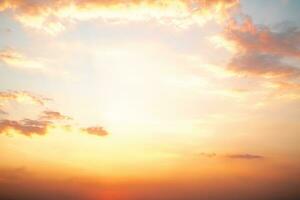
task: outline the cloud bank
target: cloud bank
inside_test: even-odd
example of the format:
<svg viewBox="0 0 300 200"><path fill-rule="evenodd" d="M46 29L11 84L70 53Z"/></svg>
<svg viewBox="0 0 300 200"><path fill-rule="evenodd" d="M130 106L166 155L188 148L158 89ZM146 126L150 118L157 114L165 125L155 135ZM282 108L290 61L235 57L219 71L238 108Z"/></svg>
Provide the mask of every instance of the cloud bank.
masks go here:
<svg viewBox="0 0 300 200"><path fill-rule="evenodd" d="M202 24L209 20L222 20L228 17L228 14L231 9L239 5L239 0L176 0L131 0L127 1L119 0L106 0L102 1L90 0L84 0L80 1L74 0L51 0L41 1L19 0L5 0L0 2L0 11L12 10L17 20L24 25L29 27L43 30L51 34L54 34L64 30L67 23L73 23L77 21L82 21L96 19L102 19L106 21L122 22L127 21L142 21L155 20L161 23L172 24L183 27L192 23Z"/></svg>

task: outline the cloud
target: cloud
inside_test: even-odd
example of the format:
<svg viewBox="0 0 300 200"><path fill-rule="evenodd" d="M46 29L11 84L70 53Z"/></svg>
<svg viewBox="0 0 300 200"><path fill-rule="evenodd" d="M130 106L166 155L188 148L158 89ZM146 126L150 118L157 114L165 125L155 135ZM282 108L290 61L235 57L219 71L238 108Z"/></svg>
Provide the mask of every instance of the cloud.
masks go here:
<svg viewBox="0 0 300 200"><path fill-rule="evenodd" d="M36 70L46 70L46 67L44 63L41 59L31 59L17 51L9 48L5 49L0 50L0 61L12 67L21 69Z"/></svg>
<svg viewBox="0 0 300 200"><path fill-rule="evenodd" d="M108 132L101 127L97 126L93 127L83 128L81 130L89 134L100 136L104 136L108 135Z"/></svg>
<svg viewBox="0 0 300 200"><path fill-rule="evenodd" d="M155 20L161 23L172 24L179 26L185 26L192 23L202 24L211 19L223 20L228 16L228 12L239 4L239 0L198 0L194 1L186 0L131 0L127 1L119 0L106 0L102 1L90 0L77 1L71 0L51 0L41 1L19 0L5 0L0 3L0 11L13 10L16 19L24 25L30 27L43 30L51 34L54 34L64 30L67 23L85 20L100 19L107 21L123 22L124 21L142 21Z"/></svg>
<svg viewBox="0 0 300 200"><path fill-rule="evenodd" d="M42 115L41 113L40 119L45 120L71 120L72 118L68 116L64 115L59 112L55 111L43 111Z"/></svg>
<svg viewBox="0 0 300 200"><path fill-rule="evenodd" d="M235 55L228 65L228 69L231 71L238 73L236 74L248 75L252 75L256 76L257 75L262 76L266 78L277 78L279 77L284 78L288 78L299 77L300 73L300 69L297 68L283 62L282 62L278 56L265 54L253 53L247 53L245 54L239 54Z"/></svg>
<svg viewBox="0 0 300 200"><path fill-rule="evenodd" d="M297 27L288 27L280 31L272 31L269 27L265 26L258 26L253 24L252 19L248 16L244 16L242 22L238 24L237 20L232 20L226 27L223 33L223 37L228 41L232 43L239 52L248 53L259 52L264 54L268 54L300 58L300 29Z"/></svg>
<svg viewBox="0 0 300 200"><path fill-rule="evenodd" d="M51 99L43 97L44 96L35 95L29 92L25 91L0 91L0 104L7 101L15 101L19 103L26 103L38 105L42 105L42 106Z"/></svg>
<svg viewBox="0 0 300 200"><path fill-rule="evenodd" d="M300 83L295 82L281 81L278 81L266 84L265 83L265 87L268 88L275 90L275 92L271 94L267 100L273 100L277 99L282 100L299 100L300 98Z"/></svg>
<svg viewBox="0 0 300 200"><path fill-rule="evenodd" d="M0 64L3 64L2 63L7 67L17 70L22 70L27 72L31 72L38 73L45 75L59 77L65 79L70 79L69 72L61 68L57 62L53 60L49 60L44 58L36 57L31 57L11 48L5 48L0 50Z"/></svg>
<svg viewBox="0 0 300 200"><path fill-rule="evenodd" d="M222 154L212 153L202 152L196 155L201 157L208 158L222 158L226 157L224 158L235 159L250 159L248 160L255 159L263 159L266 157L259 155L251 154L247 153L243 153L239 154L241 153L231 154Z"/></svg>
<svg viewBox="0 0 300 200"><path fill-rule="evenodd" d="M0 120L0 134L15 134L15 133L27 136L38 135L45 135L49 133L51 133L51 128L60 128L66 131L74 131L99 136L104 136L108 135L108 132L101 127L97 126L96 127L80 128L71 124L58 124L53 121L39 120L26 119L20 120L11 120L3 119L5 120Z"/></svg>
<svg viewBox="0 0 300 200"><path fill-rule="evenodd" d="M264 159L264 157L260 155L248 154L230 154L225 156L226 158L235 159L243 159L247 160L260 159Z"/></svg>
<svg viewBox="0 0 300 200"><path fill-rule="evenodd" d="M1 120L0 123L0 134L3 133L9 133L9 131L13 131L12 130L20 134L27 135L25 136L30 136L34 134L39 135L45 135L47 130L47 128L51 123L48 121L43 121L35 120L25 119L20 121L10 120Z"/></svg>
<svg viewBox="0 0 300 200"><path fill-rule="evenodd" d="M72 118L57 111L50 110L42 110L36 119L28 119L16 120L4 119L0 120L0 134L6 134L15 133L27 136L36 135L45 135L50 132L51 132L50 128L61 128L67 131L73 131L102 136L108 135L108 132L100 126L91 127L85 128L80 128L69 122ZM31 94L33 93L22 91L6 91L4 92L0 92L0 105L7 101L14 101L18 103L30 103L36 105L41 105L43 109L46 107L45 103L51 99L40 96ZM0 114L4 114L8 115L9 113L5 111L0 109Z"/></svg>
<svg viewBox="0 0 300 200"><path fill-rule="evenodd" d="M266 95L272 98L266 98L270 100L278 99L279 96L291 100L299 99L299 92L298 88L300 77L300 69L295 63L299 63L300 53L300 27L291 27L284 23L279 26L275 29L272 29L266 26L255 25L250 17L242 14L238 19L230 19L221 35L213 36L210 40L217 45L215 46L225 48L234 53L227 65L226 70L237 76L249 76L257 78L256 80L266 82L262 85L267 91Z"/></svg>
<svg viewBox="0 0 300 200"><path fill-rule="evenodd" d="M293 78L300 76L300 69L284 62L282 58L289 58L291 59L300 58L300 28L291 27L287 27L280 31L273 31L269 28L265 26L260 26L253 24L252 19L248 16L243 16L242 22L237 22L237 20L233 19L229 22L221 36L215 36L211 39L217 46L226 48L235 53L232 59L229 63L229 70L235 72L236 74L251 75L256 75L266 77L279 77L277 76Z"/></svg>

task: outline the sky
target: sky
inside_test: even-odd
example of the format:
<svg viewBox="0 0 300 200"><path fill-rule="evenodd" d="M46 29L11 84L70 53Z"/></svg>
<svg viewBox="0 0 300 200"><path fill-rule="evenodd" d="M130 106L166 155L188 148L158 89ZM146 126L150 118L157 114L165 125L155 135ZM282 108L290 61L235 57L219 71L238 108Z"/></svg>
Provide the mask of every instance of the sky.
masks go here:
<svg viewBox="0 0 300 200"><path fill-rule="evenodd" d="M0 199L15 200L149 200L295 200L300 199L300 94L300 1L294 0L81 0L0 0Z"/></svg>

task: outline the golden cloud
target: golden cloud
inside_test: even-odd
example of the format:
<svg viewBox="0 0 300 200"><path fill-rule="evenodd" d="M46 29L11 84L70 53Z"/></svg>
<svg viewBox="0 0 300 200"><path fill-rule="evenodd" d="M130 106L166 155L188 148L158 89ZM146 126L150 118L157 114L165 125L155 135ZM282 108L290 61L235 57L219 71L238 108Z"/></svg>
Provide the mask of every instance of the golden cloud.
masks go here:
<svg viewBox="0 0 300 200"><path fill-rule="evenodd" d="M0 3L0 11L9 10L7 9L13 10L17 20L26 26L43 30L51 34L54 34L65 29L65 24L78 21L96 19L100 18L106 21L115 21L119 22L126 21L140 21L155 20L161 23L173 24L177 26L183 27L193 23L202 24L209 20L214 19L218 21L228 17L228 14L231 9L239 5L239 0L131 0L127 1L119 0L101 0L103 1L89 0L76 1L74 0L52 0L40 1L18 0L5 0Z"/></svg>
<svg viewBox="0 0 300 200"><path fill-rule="evenodd" d="M39 120L41 119L35 120L30 119L16 120L11 120L3 119L5 120L0 120L0 134L19 134L27 136L38 135L45 135L52 132L51 131L56 128L58 128L61 130L65 131L70 132L74 131L98 136L104 136L108 135L108 132L101 127L97 126L98 127L79 128L71 124L57 124L53 121Z"/></svg>

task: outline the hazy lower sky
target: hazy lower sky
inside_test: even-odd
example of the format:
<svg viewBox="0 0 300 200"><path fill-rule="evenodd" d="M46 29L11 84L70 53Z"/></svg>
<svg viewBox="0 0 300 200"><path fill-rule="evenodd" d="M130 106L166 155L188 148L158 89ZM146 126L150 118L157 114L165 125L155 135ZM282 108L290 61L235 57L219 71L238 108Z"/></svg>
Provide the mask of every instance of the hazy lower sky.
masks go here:
<svg viewBox="0 0 300 200"><path fill-rule="evenodd" d="M294 0L81 0L0 0L0 199L15 200L223 200L295 200L300 199L300 56L300 1Z"/></svg>

